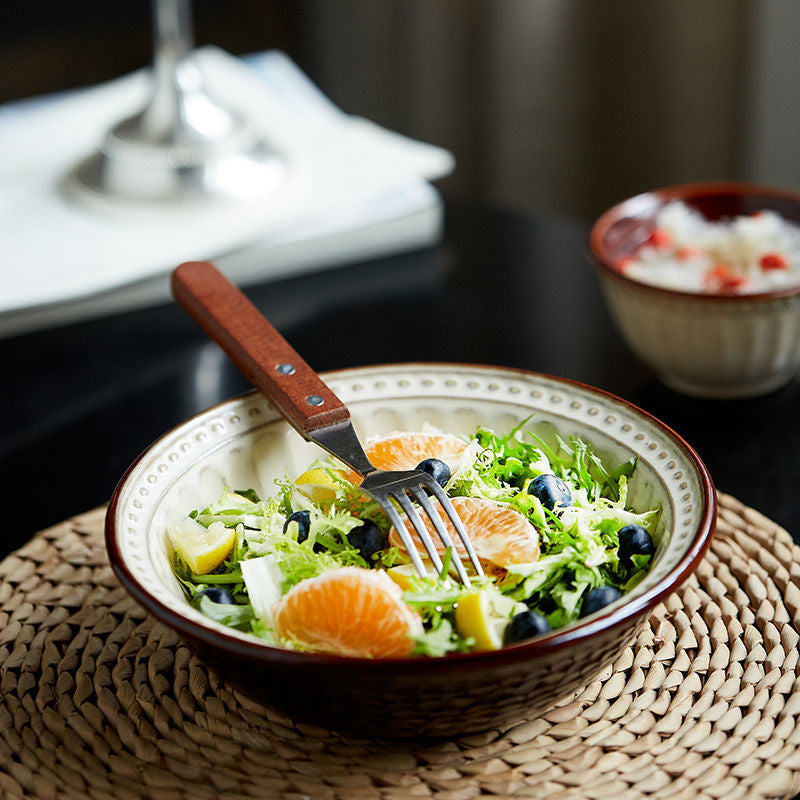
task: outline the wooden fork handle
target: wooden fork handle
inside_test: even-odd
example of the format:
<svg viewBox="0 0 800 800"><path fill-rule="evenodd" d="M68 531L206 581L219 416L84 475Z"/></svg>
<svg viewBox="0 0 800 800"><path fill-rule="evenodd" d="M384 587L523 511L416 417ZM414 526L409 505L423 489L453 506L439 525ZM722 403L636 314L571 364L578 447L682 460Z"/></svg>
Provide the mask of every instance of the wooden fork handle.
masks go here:
<svg viewBox="0 0 800 800"><path fill-rule="evenodd" d="M237 367L298 431L306 437L318 429L349 420L349 410L250 301L211 262L187 262L176 268L171 275L171 289L176 300L196 323L223 349Z"/></svg>

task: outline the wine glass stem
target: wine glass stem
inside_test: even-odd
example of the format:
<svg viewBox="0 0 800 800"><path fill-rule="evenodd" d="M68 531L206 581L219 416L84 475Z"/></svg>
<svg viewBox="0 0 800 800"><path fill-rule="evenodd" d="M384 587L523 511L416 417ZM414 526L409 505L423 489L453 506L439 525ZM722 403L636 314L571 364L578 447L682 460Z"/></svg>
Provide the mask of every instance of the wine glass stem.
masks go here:
<svg viewBox="0 0 800 800"><path fill-rule="evenodd" d="M141 117L141 128L143 139L164 143L175 143L186 137L187 127L185 101L187 94L201 88L199 74L191 62L189 55L193 47L192 12L190 0L152 0L152 7L154 43L153 64L154 79L151 100Z"/></svg>
<svg viewBox="0 0 800 800"><path fill-rule="evenodd" d="M190 0L153 0L152 9L154 32L154 59L157 67L161 61L176 63L193 48L192 13Z"/></svg>

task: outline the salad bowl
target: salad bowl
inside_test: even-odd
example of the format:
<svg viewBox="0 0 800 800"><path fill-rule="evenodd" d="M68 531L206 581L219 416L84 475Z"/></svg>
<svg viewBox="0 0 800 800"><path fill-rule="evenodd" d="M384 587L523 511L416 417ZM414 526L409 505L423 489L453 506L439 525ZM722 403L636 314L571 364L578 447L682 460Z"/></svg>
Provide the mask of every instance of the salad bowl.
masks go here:
<svg viewBox="0 0 800 800"><path fill-rule="evenodd" d="M147 611L180 634L226 681L296 719L350 734L382 738L416 738L449 736L505 725L547 710L555 701L582 687L615 659L646 622L649 612L691 575L709 545L717 517L711 476L693 449L664 424L623 400L585 385L522 370L486 366L415 363L358 368L322 374L326 383L348 406L360 437L400 430L421 430L425 424L455 434L471 435L478 426L506 432L525 419L543 440L579 436L609 464L622 464L635 456L638 462L630 481L628 503L634 510L661 507L655 554L647 576L619 600L577 622L530 640L488 652L456 653L441 657L358 658L281 649L209 619L189 604L170 565L166 530L172 521L207 503L227 486L250 487L269 493L277 479L303 471L321 452L298 436L260 394L252 393L227 401L192 418L161 437L132 464L114 492L106 518L106 541L111 565L122 584Z"/></svg>

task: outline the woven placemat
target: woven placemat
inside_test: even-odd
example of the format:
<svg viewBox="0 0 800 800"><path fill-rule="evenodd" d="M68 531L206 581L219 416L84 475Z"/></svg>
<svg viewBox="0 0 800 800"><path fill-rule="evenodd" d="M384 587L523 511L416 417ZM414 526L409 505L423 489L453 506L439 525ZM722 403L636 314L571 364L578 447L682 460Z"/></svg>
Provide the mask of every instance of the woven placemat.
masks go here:
<svg viewBox="0 0 800 800"><path fill-rule="evenodd" d="M435 744L381 743L349 739L292 721L233 689L189 650L173 632L151 618L121 589L107 562L102 535L103 508L45 530L0 565L0 795L10 798L199 799L206 798L326 798L361 799L505 797L638 799L767 798L791 797L800 787L800 681L798 670L800 615L800 551L785 530L733 498L722 495L718 532L707 557L688 584L657 608L637 640L593 682L540 716L504 729Z"/></svg>

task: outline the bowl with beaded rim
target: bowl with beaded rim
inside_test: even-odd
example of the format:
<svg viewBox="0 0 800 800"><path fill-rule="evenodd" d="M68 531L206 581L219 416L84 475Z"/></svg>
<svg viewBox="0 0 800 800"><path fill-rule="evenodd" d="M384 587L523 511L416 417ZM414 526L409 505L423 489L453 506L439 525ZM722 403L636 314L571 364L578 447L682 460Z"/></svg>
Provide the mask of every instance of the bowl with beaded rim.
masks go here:
<svg viewBox="0 0 800 800"><path fill-rule="evenodd" d="M635 511L661 505L655 552L648 575L618 601L561 629L498 650L429 657L367 659L281 649L207 618L189 604L168 560L167 521L204 505L228 486L248 486L268 492L276 477L300 472L323 452L303 440L259 393L251 393L210 408L163 435L131 465L114 492L106 518L106 541L111 565L124 587L153 616L176 631L231 684L298 720L351 734L393 738L447 736L486 729L535 715L585 684L616 658L643 626L651 610L690 576L708 548L716 520L715 496L709 473L693 449L666 425L626 401L583 384L518 369L475 365L414 363L357 368L322 374L323 379L348 407L360 438L398 430L421 430L426 423L449 433L471 435L479 425L505 432L526 418L544 440L580 435L608 464L621 464L635 456L638 460L629 488L629 504Z"/></svg>
<svg viewBox="0 0 800 800"><path fill-rule="evenodd" d="M670 186L643 193L620 202L602 214L591 229L590 242L600 286L616 328L631 350L670 388L692 396L723 399L758 396L778 389L795 377L800 369L800 281L797 246L792 247L789 259L778 254L784 268L769 275L783 279L754 283L747 291L727 289L724 280L720 287L699 291L683 287L680 282L660 285L641 280L641 272L635 277L621 268L657 231L657 219L668 204L680 203L710 223L730 223L772 212L769 216L791 226L800 225L800 194L788 190L738 182L711 182ZM741 256L752 250L761 256L759 239L743 240ZM774 247L776 232L767 230L762 240L767 249ZM716 264L711 271L727 268L725 264Z"/></svg>

